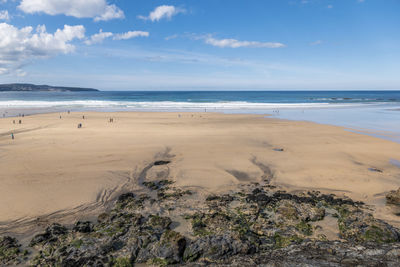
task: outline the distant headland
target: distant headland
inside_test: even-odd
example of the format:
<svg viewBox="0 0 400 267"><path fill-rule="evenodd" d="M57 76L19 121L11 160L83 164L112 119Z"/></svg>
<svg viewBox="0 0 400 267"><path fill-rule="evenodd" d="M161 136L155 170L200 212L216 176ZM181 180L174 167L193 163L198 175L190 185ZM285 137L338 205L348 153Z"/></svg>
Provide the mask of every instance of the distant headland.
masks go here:
<svg viewBox="0 0 400 267"><path fill-rule="evenodd" d="M20 83L16 83L12 84L0 84L0 92L9 91L23 91L36 92L40 91L53 92L75 92L94 91L98 91L100 90L90 88L70 87L53 86L45 85L24 84Z"/></svg>

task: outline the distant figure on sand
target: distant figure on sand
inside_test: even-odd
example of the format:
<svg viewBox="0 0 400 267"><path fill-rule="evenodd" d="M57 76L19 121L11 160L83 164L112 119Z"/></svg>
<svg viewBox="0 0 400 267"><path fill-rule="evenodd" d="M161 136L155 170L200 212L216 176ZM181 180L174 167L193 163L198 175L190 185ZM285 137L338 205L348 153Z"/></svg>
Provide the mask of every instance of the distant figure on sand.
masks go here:
<svg viewBox="0 0 400 267"><path fill-rule="evenodd" d="M79 123L78 125L78 129L82 128L82 123Z"/></svg>
<svg viewBox="0 0 400 267"><path fill-rule="evenodd" d="M19 120L19 124L22 124L22 122L23 121Z"/></svg>
<svg viewBox="0 0 400 267"><path fill-rule="evenodd" d="M85 119L85 116L83 114L82 118Z"/></svg>
<svg viewBox="0 0 400 267"><path fill-rule="evenodd" d="M112 118L110 118L109 122L112 123L114 122L114 119Z"/></svg>
<svg viewBox="0 0 400 267"><path fill-rule="evenodd" d="M70 113L69 109L67 113L70 114Z"/></svg>
<svg viewBox="0 0 400 267"><path fill-rule="evenodd" d="M15 120L13 120L13 124L15 124Z"/></svg>
<svg viewBox="0 0 400 267"><path fill-rule="evenodd" d="M14 134L12 132L11 135L12 140L14 140Z"/></svg>

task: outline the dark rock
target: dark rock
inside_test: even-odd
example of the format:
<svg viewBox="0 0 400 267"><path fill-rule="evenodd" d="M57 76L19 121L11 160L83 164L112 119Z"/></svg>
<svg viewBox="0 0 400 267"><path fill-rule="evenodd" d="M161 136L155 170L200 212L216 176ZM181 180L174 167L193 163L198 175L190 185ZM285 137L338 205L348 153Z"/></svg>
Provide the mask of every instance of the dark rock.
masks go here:
<svg viewBox="0 0 400 267"><path fill-rule="evenodd" d="M159 183L153 182L143 182L144 187L145 186L151 190L158 190L160 188L158 184Z"/></svg>
<svg viewBox="0 0 400 267"><path fill-rule="evenodd" d="M46 229L44 233L36 235L30 242L30 246L34 246L41 243L46 243L53 242L57 241L59 236L66 234L68 232L67 228L59 224L55 223L46 228Z"/></svg>
<svg viewBox="0 0 400 267"><path fill-rule="evenodd" d="M135 199L135 195L133 193L129 192L130 193L126 193L119 196L118 201L119 203L126 202L128 200L130 200Z"/></svg>
<svg viewBox="0 0 400 267"><path fill-rule="evenodd" d="M0 247L3 249L15 248L19 247L18 242L15 238L7 236L0 238Z"/></svg>
<svg viewBox="0 0 400 267"><path fill-rule="evenodd" d="M89 233L93 231L93 224L89 221L84 222L78 221L75 225L73 229L74 231L82 233Z"/></svg>
<svg viewBox="0 0 400 267"><path fill-rule="evenodd" d="M71 247L66 251L66 255L61 261L61 266L65 267L69 267L90 266L106 266L110 262L110 258L101 254L98 250L91 248L93 249L88 249L82 250L77 248Z"/></svg>
<svg viewBox="0 0 400 267"><path fill-rule="evenodd" d="M347 240L358 243L372 242L377 243L391 243L400 241L400 235L399 230L395 228L387 223L381 220L374 218L371 214L365 213L359 209L349 206L347 207L343 207L339 209L339 217L338 221L339 229L341 237Z"/></svg>
<svg viewBox="0 0 400 267"><path fill-rule="evenodd" d="M347 266L398 266L400 260L396 252L399 248L399 244L393 245L380 245L372 244L364 246L354 246L350 243L329 241L331 242L306 242L289 246L281 249L267 251L252 255L238 255L213 264L215 266L262 266L281 267L316 266L334 267Z"/></svg>
<svg viewBox="0 0 400 267"><path fill-rule="evenodd" d="M154 258L159 259L163 261L168 264L172 264L181 262L183 254L185 249L186 243L186 239L180 234L174 231L168 230L162 234L160 241L154 244L150 250L150 252Z"/></svg>
<svg viewBox="0 0 400 267"><path fill-rule="evenodd" d="M155 166L166 165L170 163L172 161L161 160L159 161L155 161L154 164Z"/></svg>
<svg viewBox="0 0 400 267"><path fill-rule="evenodd" d="M18 264L19 262L18 258L21 252L19 248L20 246L15 238L9 237L10 236L6 236L4 237L0 237L0 265Z"/></svg>
<svg viewBox="0 0 400 267"><path fill-rule="evenodd" d="M247 201L250 202L254 202L260 205L266 205L273 201L273 198L264 193L256 191L258 192L250 194L247 197Z"/></svg>
<svg viewBox="0 0 400 267"><path fill-rule="evenodd" d="M374 172L382 173L383 171L379 169L375 168L370 168L367 170Z"/></svg>
<svg viewBox="0 0 400 267"><path fill-rule="evenodd" d="M108 213L102 213L98 216L97 220L100 224L101 223L108 221L110 218L110 214Z"/></svg>
<svg viewBox="0 0 400 267"><path fill-rule="evenodd" d="M225 258L239 254L243 254L245 255L252 251L252 246L240 240L234 238L231 234L228 233L224 235L205 236L191 242L187 247L184 252L183 260L190 262L195 261L201 258L205 258L215 260Z"/></svg>
<svg viewBox="0 0 400 267"><path fill-rule="evenodd" d="M389 192L386 196L387 203L391 204L395 204L400 205L400 187L397 191L393 191Z"/></svg>
<svg viewBox="0 0 400 267"><path fill-rule="evenodd" d="M113 208L98 217L98 223L77 222L71 231L58 224L51 225L41 234L35 236L31 243L37 250L28 264L35 266L130 266L141 263L157 265L177 265L202 266L206 265L219 266L301 266L399 266L400 258L400 234L398 229L381 220L374 218L361 203L347 198L339 198L331 194L326 195L316 191L295 194L282 191L276 191L275 187L264 184L253 183L241 185L238 191L227 194L219 194L208 196L203 205L192 205L203 198L190 202L181 197L190 193L169 185L174 182L167 180L144 182L148 188L157 192L146 191L141 195L127 193L120 196ZM326 237L313 232L319 226L311 222L324 219L325 210L336 210L340 236L347 241L327 242ZM0 265L13 264L28 265L14 238L0 238ZM191 226L186 236L171 229L172 219L176 219L174 225L181 223L176 216L183 216Z"/></svg>
<svg viewBox="0 0 400 267"><path fill-rule="evenodd" d="M147 224L150 229L158 232L168 230L172 222L170 218L168 217L164 217L156 215L150 215Z"/></svg>

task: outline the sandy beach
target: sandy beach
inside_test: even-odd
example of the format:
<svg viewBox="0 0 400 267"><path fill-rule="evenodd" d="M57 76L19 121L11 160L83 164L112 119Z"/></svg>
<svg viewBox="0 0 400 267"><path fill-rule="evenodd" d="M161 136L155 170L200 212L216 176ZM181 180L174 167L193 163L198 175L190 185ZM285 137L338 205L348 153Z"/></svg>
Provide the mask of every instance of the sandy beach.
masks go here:
<svg viewBox="0 0 400 267"><path fill-rule="evenodd" d="M88 112L84 113L57 113L0 119L0 222L3 230L15 224L32 221L39 217L46 222L46 215L58 215L68 222L100 212L108 202L122 192L134 187L140 182L141 175L148 165L156 160L169 160L170 164L157 172L147 174L148 177L164 176L175 181L177 186L195 191L200 195L227 192L239 184L267 180L273 185L288 191L307 190L317 190L362 201L371 206L376 217L382 218L396 226L400 226L400 221L391 208L385 206L385 193L400 187L400 167L391 164L390 160L400 160L400 144L348 131L343 128L306 122L278 120L255 115L228 115L212 113L143 113L137 112L103 113ZM82 122L82 128L78 129L77 124ZM16 137L12 141L11 132ZM108 122L110 118L114 119L113 123ZM17 124L20 118L23 124Z"/></svg>

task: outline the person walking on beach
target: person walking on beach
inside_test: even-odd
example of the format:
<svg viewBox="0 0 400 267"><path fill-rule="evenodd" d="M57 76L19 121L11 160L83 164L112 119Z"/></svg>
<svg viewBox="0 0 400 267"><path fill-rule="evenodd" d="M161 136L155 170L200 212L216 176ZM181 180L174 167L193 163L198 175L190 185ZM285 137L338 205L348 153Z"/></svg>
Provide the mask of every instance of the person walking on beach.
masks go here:
<svg viewBox="0 0 400 267"><path fill-rule="evenodd" d="M13 120L13 124L15 124L15 120Z"/></svg>
<svg viewBox="0 0 400 267"><path fill-rule="evenodd" d="M11 135L12 140L14 140L14 134L12 132Z"/></svg>
<svg viewBox="0 0 400 267"><path fill-rule="evenodd" d="M22 120L19 120L19 124L22 124Z"/></svg>

